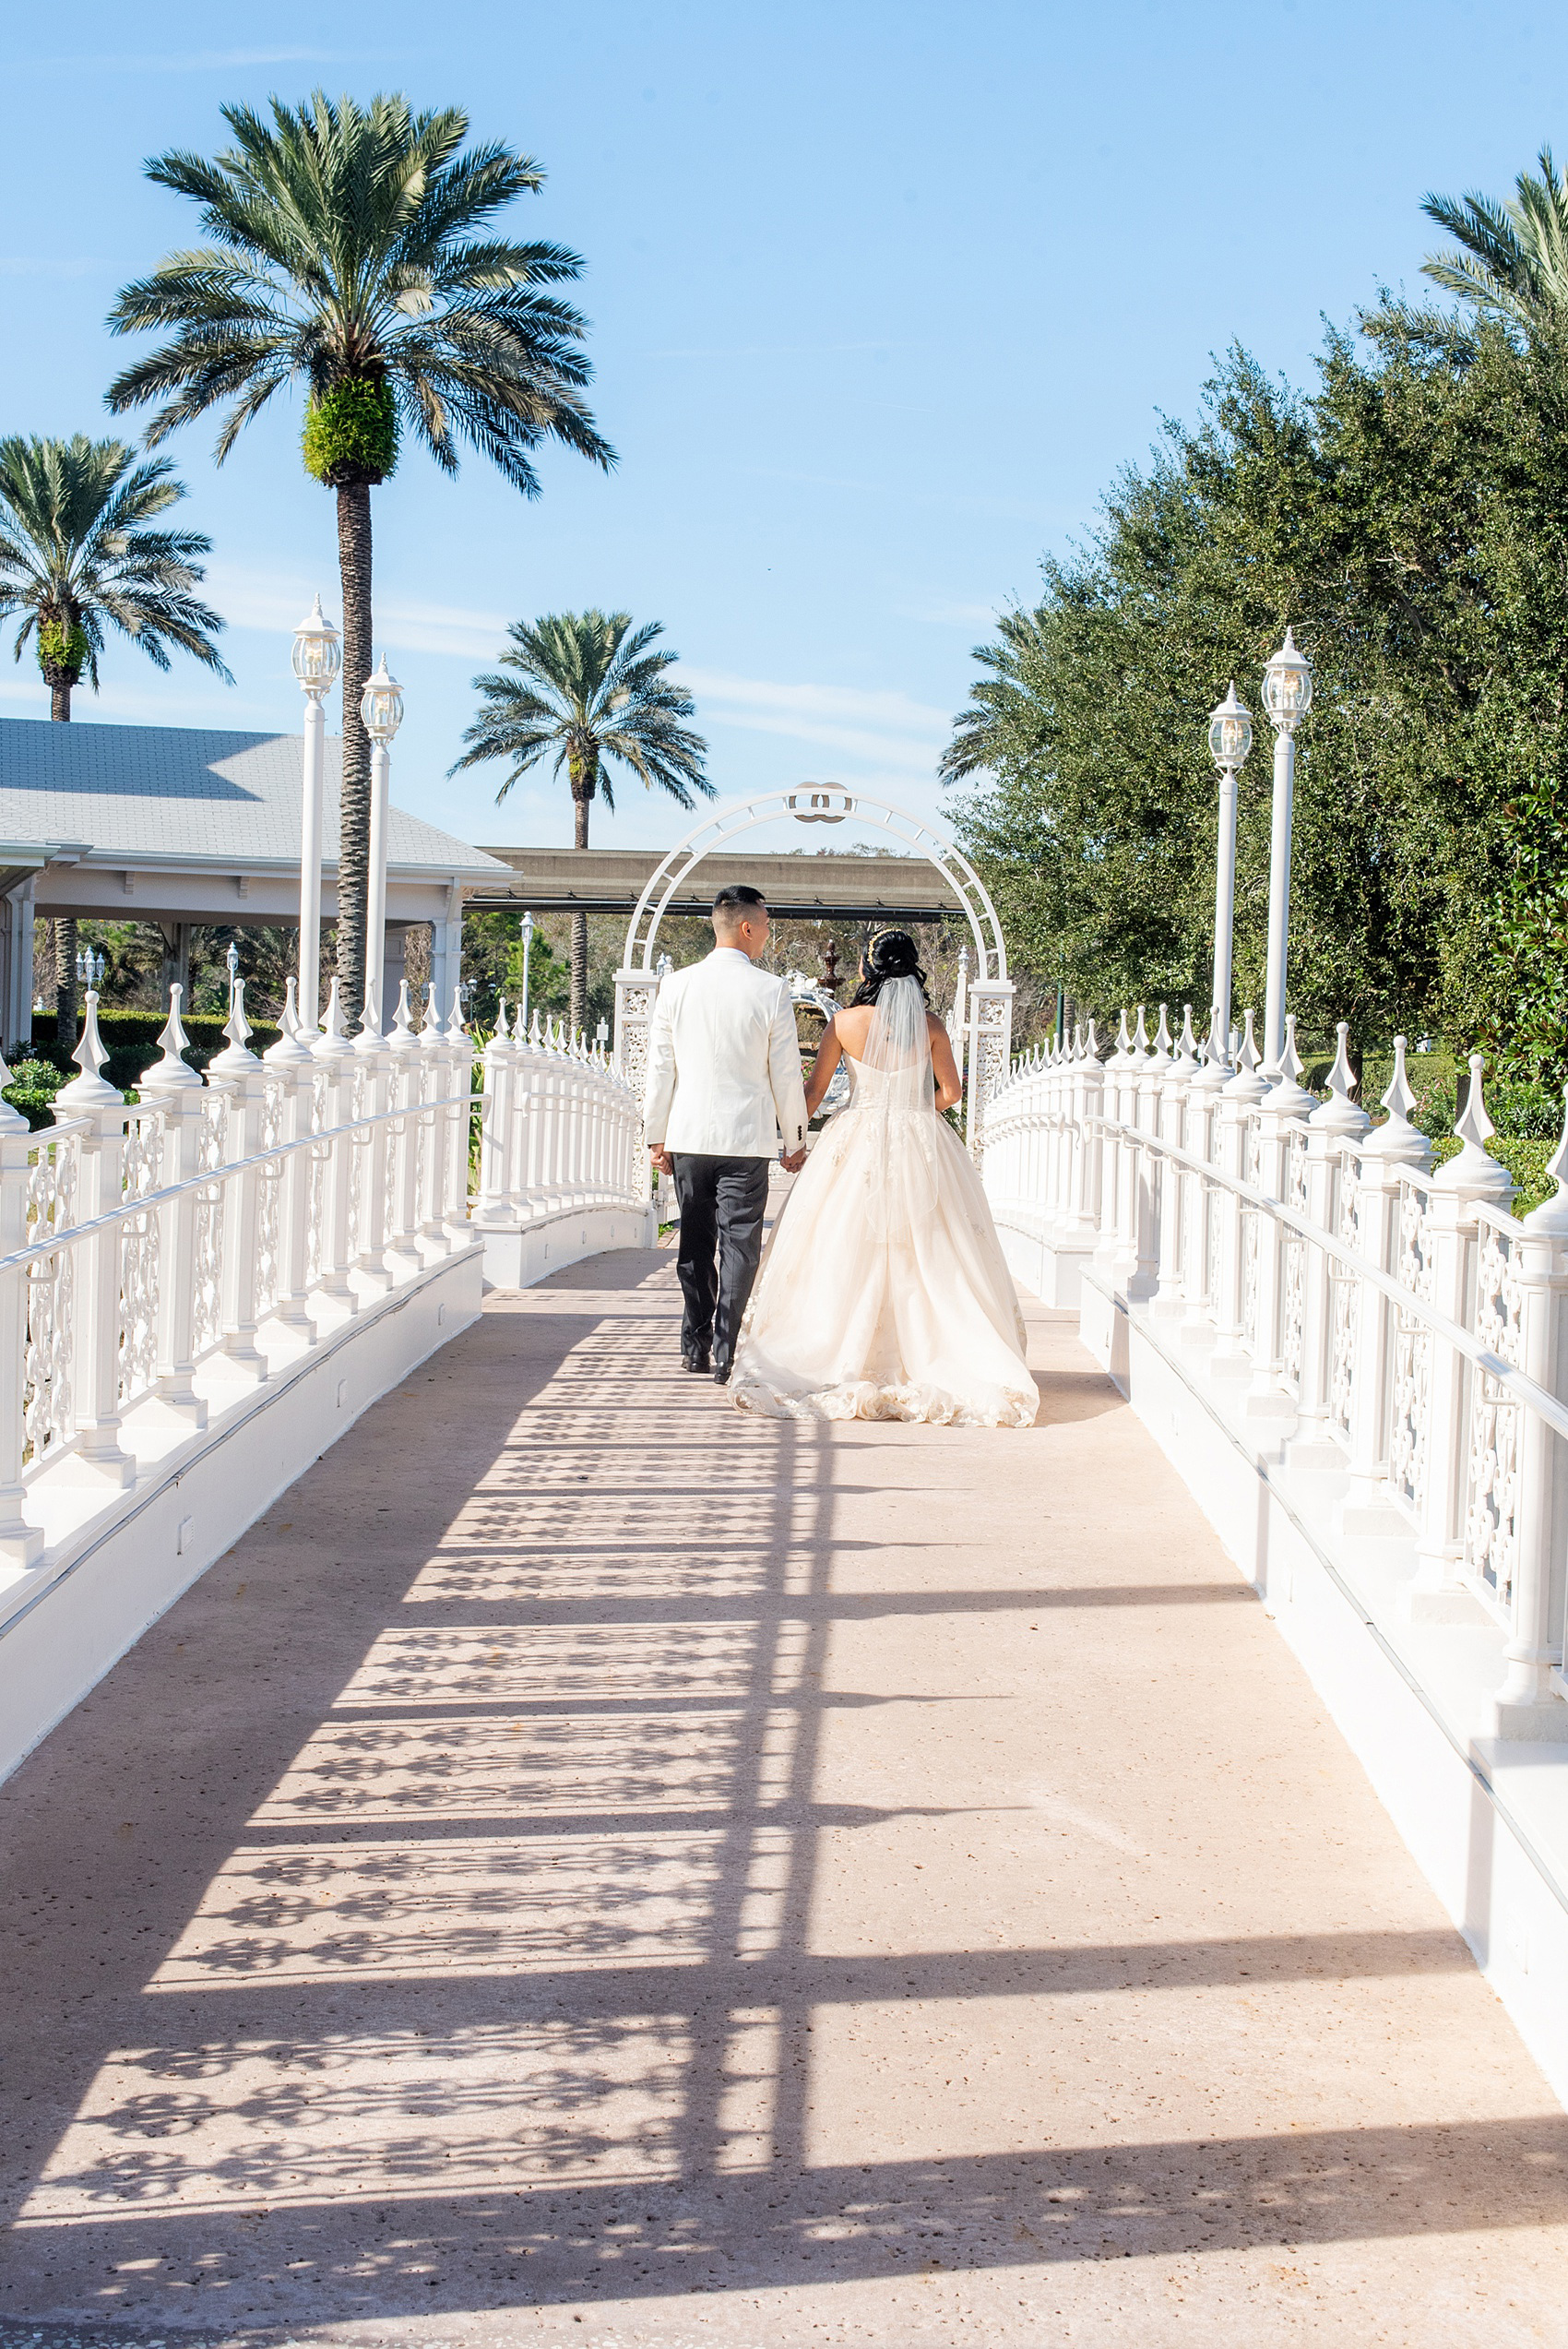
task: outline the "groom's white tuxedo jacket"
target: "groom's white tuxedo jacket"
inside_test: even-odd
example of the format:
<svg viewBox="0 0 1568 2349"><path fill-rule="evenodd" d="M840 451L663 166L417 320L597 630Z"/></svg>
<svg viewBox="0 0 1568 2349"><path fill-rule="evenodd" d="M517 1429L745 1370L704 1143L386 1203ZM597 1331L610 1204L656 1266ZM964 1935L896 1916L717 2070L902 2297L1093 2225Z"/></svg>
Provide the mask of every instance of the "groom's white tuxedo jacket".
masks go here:
<svg viewBox="0 0 1568 2349"><path fill-rule="evenodd" d="M791 996L785 981L759 971L741 949L719 948L703 961L669 974L659 987L652 1025L644 1112L647 1142L677 1152L731 1157L772 1157L781 1134L785 1149L793 1150L804 1143L807 1124L801 1060Z"/></svg>

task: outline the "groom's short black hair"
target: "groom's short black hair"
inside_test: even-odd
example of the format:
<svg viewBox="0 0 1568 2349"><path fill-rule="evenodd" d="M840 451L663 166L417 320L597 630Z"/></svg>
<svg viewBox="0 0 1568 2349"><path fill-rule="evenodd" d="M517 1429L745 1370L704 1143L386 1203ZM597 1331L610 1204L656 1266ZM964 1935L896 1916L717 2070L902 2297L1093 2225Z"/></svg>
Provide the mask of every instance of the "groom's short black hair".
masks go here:
<svg viewBox="0 0 1568 2349"><path fill-rule="evenodd" d="M749 884L729 884L720 888L715 898L712 910L715 916L728 914L738 917L750 908L765 908L766 902L762 892Z"/></svg>

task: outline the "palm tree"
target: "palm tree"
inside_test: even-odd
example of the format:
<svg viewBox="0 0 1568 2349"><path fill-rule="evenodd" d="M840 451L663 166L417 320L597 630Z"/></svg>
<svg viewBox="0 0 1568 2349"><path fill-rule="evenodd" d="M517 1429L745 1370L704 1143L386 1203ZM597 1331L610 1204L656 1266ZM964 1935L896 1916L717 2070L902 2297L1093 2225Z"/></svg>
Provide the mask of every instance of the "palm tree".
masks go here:
<svg viewBox="0 0 1568 2349"><path fill-rule="evenodd" d="M462 738L469 745L450 773L500 757L511 760L511 771L495 794L498 805L519 777L553 752L552 772L566 769L574 806L576 848L588 845L590 803L600 792L613 813L613 788L605 759L617 759L632 769L650 790L657 784L687 811L716 791L704 770L707 744L680 723L695 711L691 698L666 676L679 655L649 650L664 630L655 622L633 630L631 614L591 611L513 623L501 664L514 674L484 673L472 680L482 707ZM570 1022L576 1032L586 1021L588 948L587 915L572 916Z"/></svg>
<svg viewBox="0 0 1568 2349"><path fill-rule="evenodd" d="M543 184L537 163L496 143L461 152L469 120L457 107L416 115L401 96L332 102L319 90L296 112L273 100L270 124L241 105L222 110L235 144L211 161L177 150L148 161L148 176L200 205L208 246L170 254L151 275L123 289L109 321L115 332L173 329L172 339L120 375L107 395L115 411L161 400L146 434L149 447L184 423L228 403L214 454L223 463L241 431L284 386L300 380L308 392L303 454L307 471L336 494L343 616L343 761L339 965L350 1008L362 1005L371 750L359 712L372 662L371 489L394 472L402 433L411 433L448 474L457 471L459 440L481 451L525 496L540 493L529 452L552 438L608 469L614 461L581 396L592 370L580 350L586 320L544 287L579 275L581 259L557 244L511 243L483 233L498 209Z"/></svg>
<svg viewBox="0 0 1568 2349"><path fill-rule="evenodd" d="M72 694L85 672L95 693L106 628L113 627L139 645L159 668L170 669L169 647L184 650L231 683L230 674L212 640L224 621L195 596L211 541L198 532L152 528L156 519L187 495L168 459L138 460L135 449L119 440L93 442L80 434L67 440L11 436L0 441L0 615L21 614L14 657L32 639L56 721L70 721ZM75 1019L77 921L66 916L53 923L55 995L62 1041Z"/></svg>
<svg viewBox="0 0 1568 2349"><path fill-rule="evenodd" d="M1421 209L1457 241L1459 252L1429 256L1422 272L1482 312L1523 331L1529 340L1568 322L1568 187L1556 173L1550 147L1543 146L1538 159L1540 178L1523 171L1517 177L1515 200L1500 203L1473 191L1458 200L1428 193Z"/></svg>
<svg viewBox="0 0 1568 2349"><path fill-rule="evenodd" d="M974 647L972 657L986 674L970 686L970 705L954 721L954 737L938 760L938 774L944 782L956 782L981 770L995 770L1010 744L1016 745L1020 730L1027 730L1039 708L1028 679L1031 657L1040 646L1040 623L1039 614L1015 608L999 615L998 642Z"/></svg>
<svg viewBox="0 0 1568 2349"><path fill-rule="evenodd" d="M137 643L159 668L170 669L169 645L184 650L232 683L211 638L225 623L193 594L205 574L196 558L210 552L211 541L200 532L150 529L151 521L187 495L168 459L137 461L136 450L120 441L91 442L79 434L68 441L12 436L0 441L0 615L21 614L14 657L32 639L56 721L70 720L72 693L85 673L96 693L106 624Z"/></svg>

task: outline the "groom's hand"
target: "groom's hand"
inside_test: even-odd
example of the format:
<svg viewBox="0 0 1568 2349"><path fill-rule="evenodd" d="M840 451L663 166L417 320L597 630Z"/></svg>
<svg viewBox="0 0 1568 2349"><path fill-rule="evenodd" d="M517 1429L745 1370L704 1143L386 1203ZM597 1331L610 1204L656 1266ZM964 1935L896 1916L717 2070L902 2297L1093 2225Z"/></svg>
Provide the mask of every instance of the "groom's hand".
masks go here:
<svg viewBox="0 0 1568 2349"><path fill-rule="evenodd" d="M673 1175L673 1163L670 1151L659 1146L650 1146L649 1154L651 1163L656 1170L661 1174Z"/></svg>
<svg viewBox="0 0 1568 2349"><path fill-rule="evenodd" d="M807 1154L806 1147L802 1144L796 1151L781 1152L781 1163L785 1171L791 1174L798 1173L804 1165Z"/></svg>

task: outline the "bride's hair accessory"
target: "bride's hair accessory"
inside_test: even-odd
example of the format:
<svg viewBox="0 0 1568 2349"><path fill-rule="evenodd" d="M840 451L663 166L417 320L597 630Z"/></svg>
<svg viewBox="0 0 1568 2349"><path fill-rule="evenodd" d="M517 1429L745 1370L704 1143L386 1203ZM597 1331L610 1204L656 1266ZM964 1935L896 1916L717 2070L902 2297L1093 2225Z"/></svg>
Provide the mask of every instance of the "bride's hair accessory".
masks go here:
<svg viewBox="0 0 1568 2349"><path fill-rule="evenodd" d="M871 941L863 960L861 980L851 1000L857 1006L876 1004L884 984L892 979L912 978L925 994L927 975L919 961L919 950L913 938L906 932L895 929L880 933Z"/></svg>

